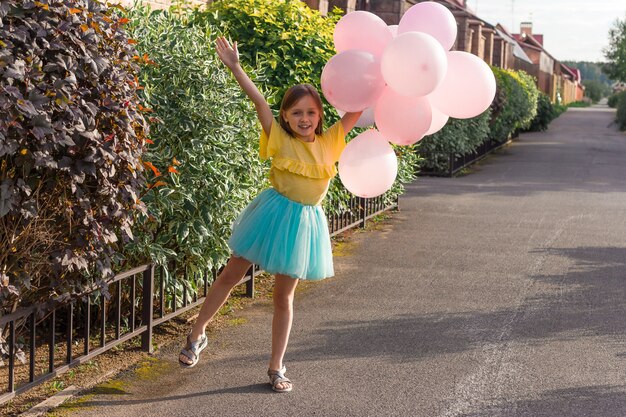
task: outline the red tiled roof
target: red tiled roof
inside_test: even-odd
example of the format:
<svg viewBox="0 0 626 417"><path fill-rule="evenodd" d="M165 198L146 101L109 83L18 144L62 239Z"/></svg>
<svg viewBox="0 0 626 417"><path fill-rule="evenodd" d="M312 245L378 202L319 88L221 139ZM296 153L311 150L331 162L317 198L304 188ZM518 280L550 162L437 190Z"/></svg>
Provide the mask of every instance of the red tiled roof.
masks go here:
<svg viewBox="0 0 626 417"><path fill-rule="evenodd" d="M561 62L561 67L563 71L567 73L574 79L576 79L576 74L573 70L573 69L562 63Z"/></svg>
<svg viewBox="0 0 626 417"><path fill-rule="evenodd" d="M513 34L512 36L521 44L532 49L538 50L541 51L545 51L542 44L537 41L534 37L533 35L532 35Z"/></svg>
<svg viewBox="0 0 626 417"><path fill-rule="evenodd" d="M577 68L571 67L565 64L561 63L562 68L567 72L569 72L573 79L577 81L581 81L581 74L579 69Z"/></svg>

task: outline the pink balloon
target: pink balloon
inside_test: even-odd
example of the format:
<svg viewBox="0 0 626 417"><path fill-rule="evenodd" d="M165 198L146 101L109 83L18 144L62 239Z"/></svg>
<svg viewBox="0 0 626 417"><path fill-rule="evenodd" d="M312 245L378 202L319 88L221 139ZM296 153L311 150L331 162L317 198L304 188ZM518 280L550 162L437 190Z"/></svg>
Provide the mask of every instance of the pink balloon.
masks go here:
<svg viewBox="0 0 626 417"><path fill-rule="evenodd" d="M431 124L432 116L430 103L426 97L411 97L403 96L397 93L390 88L386 88L376 104L375 113L376 126L385 139L395 144L402 145L409 145L414 143L421 139L427 132Z"/></svg>
<svg viewBox="0 0 626 417"><path fill-rule="evenodd" d="M391 32L384 21L379 17L372 13L364 11L354 11L343 16L338 22L335 28L334 35L334 39L335 47L338 53L353 49L367 51L379 57L383 52L387 44L392 38Z"/></svg>
<svg viewBox="0 0 626 417"><path fill-rule="evenodd" d="M450 50L456 40L457 32L457 23L452 13L444 6L438 3L429 1L416 4L407 10L400 20L398 27L398 34L415 31L429 34L439 41L445 50Z"/></svg>
<svg viewBox="0 0 626 417"><path fill-rule="evenodd" d="M429 94L438 86L445 76L447 66L446 53L439 43L430 35L417 32L407 32L399 35L389 43L383 54L381 62L381 71L385 82L399 94L410 96L421 96Z"/></svg>
<svg viewBox="0 0 626 417"><path fill-rule="evenodd" d="M391 188L397 175L397 158L392 147L378 131L371 129L360 134L348 143L340 157L338 166L339 176L344 186L355 195L366 198L375 197L382 194Z"/></svg>
<svg viewBox="0 0 626 417"><path fill-rule="evenodd" d="M355 50L348 50L332 57L326 64L322 72L321 79L322 92L330 104L337 108L347 112L361 111L373 104L379 96L384 87L384 81L381 75L379 62L371 53Z"/></svg>
<svg viewBox="0 0 626 417"><path fill-rule="evenodd" d="M398 33L398 25L389 25L388 27L392 34L392 35L394 38L397 37Z"/></svg>
<svg viewBox="0 0 626 417"><path fill-rule="evenodd" d="M445 114L440 111L435 107L431 105L432 115L432 121L430 126L428 130L424 136L433 134L437 132L443 128L449 119L449 116ZM427 98L429 97L431 96L427 96ZM429 101L430 103L430 98Z"/></svg>
<svg viewBox="0 0 626 417"><path fill-rule="evenodd" d="M469 53L460 51L452 51L447 53L448 59L448 71L441 85L429 96L432 106L448 116L461 119L471 118L479 115L488 109L494 98L496 91L496 82L493 73L488 65L478 57Z"/></svg>

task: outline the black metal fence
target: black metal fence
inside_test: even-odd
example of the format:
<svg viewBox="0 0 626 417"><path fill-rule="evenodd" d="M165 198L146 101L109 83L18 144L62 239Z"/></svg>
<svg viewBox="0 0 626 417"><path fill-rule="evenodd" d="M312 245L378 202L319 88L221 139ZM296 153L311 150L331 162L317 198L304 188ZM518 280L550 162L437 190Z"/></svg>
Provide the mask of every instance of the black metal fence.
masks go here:
<svg viewBox="0 0 626 417"><path fill-rule="evenodd" d="M445 161L446 169L442 170L434 168L420 168L419 173L423 175L452 177L458 173L458 172L474 163L478 162L486 156L509 143L514 139L518 137L518 133L515 133L512 139L503 141L497 141L488 139L479 146L473 151L466 154L458 155L454 153L442 154L421 153L427 159L437 159L442 162Z"/></svg>
<svg viewBox="0 0 626 417"><path fill-rule="evenodd" d="M218 270L207 271L180 281L173 277L168 278L163 268L148 264L118 274L109 283L109 297L97 290L82 298L44 313L40 311L40 306L21 309L11 314L0 317L0 327L5 348L4 356L9 363L1 367L0 382L5 384L0 393L0 404L105 352L136 337L140 337L142 351L151 352L153 348L152 336L154 327L175 317L201 304L206 296L211 282L217 277ZM329 230L332 236L354 227L364 227L367 220L384 211L397 207L397 203L386 205L382 197L370 199L353 198L344 213L328 216ZM257 265L253 265L239 284L246 284L246 296L252 297L254 293L254 278L261 271Z"/></svg>

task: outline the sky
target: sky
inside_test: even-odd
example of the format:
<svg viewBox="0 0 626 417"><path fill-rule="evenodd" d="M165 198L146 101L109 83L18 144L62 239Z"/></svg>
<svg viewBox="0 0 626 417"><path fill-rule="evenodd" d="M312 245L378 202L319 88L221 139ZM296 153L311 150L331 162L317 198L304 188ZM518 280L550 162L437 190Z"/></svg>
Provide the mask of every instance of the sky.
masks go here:
<svg viewBox="0 0 626 417"><path fill-rule="evenodd" d="M533 25L533 34L544 34L544 47L552 56L561 61L586 61L599 62L605 60L602 50L608 46L609 40L608 32L618 18L622 20L626 19L626 0L467 0L467 6L474 11L478 17L494 25L500 22L510 33L519 33L520 21L531 21Z"/></svg>

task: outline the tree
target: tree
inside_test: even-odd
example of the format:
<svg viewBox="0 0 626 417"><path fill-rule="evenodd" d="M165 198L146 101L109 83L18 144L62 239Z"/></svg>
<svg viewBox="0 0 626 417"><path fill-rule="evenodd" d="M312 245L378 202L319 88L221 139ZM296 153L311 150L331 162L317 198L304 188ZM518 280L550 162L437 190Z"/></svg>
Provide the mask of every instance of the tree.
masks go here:
<svg viewBox="0 0 626 417"><path fill-rule="evenodd" d="M611 92L609 87L596 80L586 80L582 82L585 87L585 96L592 100L594 102L598 102L602 98L608 96Z"/></svg>
<svg viewBox="0 0 626 417"><path fill-rule="evenodd" d="M579 70L583 81L590 80L597 81L607 86L611 86L613 82L602 70L604 64L598 62L576 61L561 61L566 65L572 68L575 68Z"/></svg>
<svg viewBox="0 0 626 417"><path fill-rule="evenodd" d="M603 68L603 71L612 79L619 81L626 82L626 16L623 20L617 19L614 23L613 27L609 30L609 46L604 51L607 62Z"/></svg>

